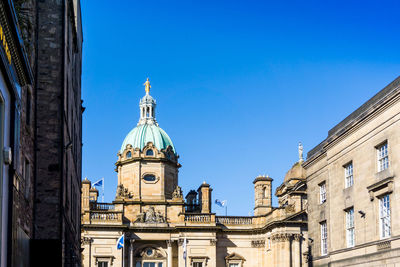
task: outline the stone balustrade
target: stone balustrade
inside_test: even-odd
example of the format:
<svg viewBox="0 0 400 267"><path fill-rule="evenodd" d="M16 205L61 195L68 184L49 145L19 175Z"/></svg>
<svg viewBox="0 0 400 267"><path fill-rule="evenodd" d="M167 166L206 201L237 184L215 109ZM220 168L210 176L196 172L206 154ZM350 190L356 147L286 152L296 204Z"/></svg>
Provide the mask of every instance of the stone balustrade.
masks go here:
<svg viewBox="0 0 400 267"><path fill-rule="evenodd" d="M216 221L218 224L229 225L252 225L253 223L253 217L239 216L216 216Z"/></svg>
<svg viewBox="0 0 400 267"><path fill-rule="evenodd" d="M216 217L211 215L214 215L212 214L185 214L184 220L186 221L184 222L199 223L209 223L213 222L212 217Z"/></svg>
<svg viewBox="0 0 400 267"><path fill-rule="evenodd" d="M122 224L122 212L118 212L100 211L91 211L90 214L90 223L93 224Z"/></svg>

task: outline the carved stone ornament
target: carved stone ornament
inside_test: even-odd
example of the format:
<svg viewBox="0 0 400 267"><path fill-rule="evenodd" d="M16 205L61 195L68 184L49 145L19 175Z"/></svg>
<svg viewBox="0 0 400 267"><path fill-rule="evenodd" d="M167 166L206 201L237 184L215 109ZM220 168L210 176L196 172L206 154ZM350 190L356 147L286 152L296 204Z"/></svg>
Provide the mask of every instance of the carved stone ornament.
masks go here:
<svg viewBox="0 0 400 267"><path fill-rule="evenodd" d="M89 237L83 237L82 239L82 243L83 245L87 245L93 243L93 238Z"/></svg>
<svg viewBox="0 0 400 267"><path fill-rule="evenodd" d="M142 257L142 259L162 259L166 257L162 254L162 252L157 249L152 247L150 247L143 249L140 253L140 257Z"/></svg>
<svg viewBox="0 0 400 267"><path fill-rule="evenodd" d="M132 192L128 192L128 189L126 188L121 184L120 183L117 187L117 191L116 196L118 198L131 198L133 197L133 193Z"/></svg>
<svg viewBox="0 0 400 267"><path fill-rule="evenodd" d="M252 247L258 248L260 247L264 247L265 245L265 240L263 239L255 239L257 240L252 240L251 243Z"/></svg>
<svg viewBox="0 0 400 267"><path fill-rule="evenodd" d="M177 185L175 189L172 194L172 195L173 198L177 198L182 199L183 197L182 191L181 187Z"/></svg>
<svg viewBox="0 0 400 267"><path fill-rule="evenodd" d="M155 207L151 207L145 212L143 212L139 214L136 221L134 222L143 223L166 223L166 219L165 218L161 213L162 212L156 212L154 208Z"/></svg>
<svg viewBox="0 0 400 267"><path fill-rule="evenodd" d="M277 242L281 242L290 241L293 236L292 234L286 233L277 233L279 234L275 234L270 238L274 241Z"/></svg>
<svg viewBox="0 0 400 267"><path fill-rule="evenodd" d="M285 207L285 211L288 213L292 213L295 212L295 205L294 204L290 204Z"/></svg>
<svg viewBox="0 0 400 267"><path fill-rule="evenodd" d="M294 241L299 241L303 239L302 235L300 234L293 234L292 237Z"/></svg>

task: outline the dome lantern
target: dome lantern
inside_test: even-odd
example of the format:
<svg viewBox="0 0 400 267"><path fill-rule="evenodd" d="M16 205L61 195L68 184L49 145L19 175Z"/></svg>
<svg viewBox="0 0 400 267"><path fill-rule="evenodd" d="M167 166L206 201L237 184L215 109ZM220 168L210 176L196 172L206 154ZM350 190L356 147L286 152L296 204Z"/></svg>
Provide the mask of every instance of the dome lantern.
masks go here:
<svg viewBox="0 0 400 267"><path fill-rule="evenodd" d="M170 146L173 152L176 153L175 148L172 141L168 135L164 130L160 128L156 120L155 116L156 100L149 94L151 86L150 83L149 78L146 79L148 80L144 83L146 94L139 102L140 112L140 118L137 126L128 133L123 142L120 152L121 153L125 150L127 145L130 145L134 148L139 148L141 151L150 141L159 150L166 149Z"/></svg>
<svg viewBox="0 0 400 267"><path fill-rule="evenodd" d="M151 87L150 82L148 77L145 83L144 83L146 95L141 99L139 103L140 111L140 119L138 123L138 125L147 124L153 124L157 125L157 122L155 118L155 114L156 102L154 98L150 96L150 89Z"/></svg>

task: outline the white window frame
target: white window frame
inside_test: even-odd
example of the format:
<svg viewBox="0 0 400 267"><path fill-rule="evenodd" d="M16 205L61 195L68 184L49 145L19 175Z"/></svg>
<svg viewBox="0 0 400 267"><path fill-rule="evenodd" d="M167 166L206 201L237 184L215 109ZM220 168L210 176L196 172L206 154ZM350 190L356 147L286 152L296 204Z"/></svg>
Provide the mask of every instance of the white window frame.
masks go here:
<svg viewBox="0 0 400 267"><path fill-rule="evenodd" d="M355 233L354 214L354 208L349 208L351 209L346 210L346 236L347 246L348 248L356 246L355 245Z"/></svg>
<svg viewBox="0 0 400 267"><path fill-rule="evenodd" d="M327 255L328 251L328 239L327 226L327 222L325 221L320 223L321 241L321 255Z"/></svg>
<svg viewBox="0 0 400 267"><path fill-rule="evenodd" d="M140 266L140 267L144 266L145 263L155 263L155 267L158 267L160 262L161 264L162 262L162 266L165 267L166 265L165 261L161 260L154 260L148 259L150 260L143 260L137 261L135 266Z"/></svg>
<svg viewBox="0 0 400 267"><path fill-rule="evenodd" d="M201 267L205 267L204 264L204 262L202 261L193 261L192 264L193 267L198 267L195 265L201 264Z"/></svg>
<svg viewBox="0 0 400 267"><path fill-rule="evenodd" d="M319 184L320 194L320 204L322 204L326 202L326 183L324 180L324 182Z"/></svg>
<svg viewBox="0 0 400 267"><path fill-rule="evenodd" d="M388 143L387 141L376 147L377 152L377 156L378 172L380 172L384 170L389 168L389 158L388 147Z"/></svg>
<svg viewBox="0 0 400 267"><path fill-rule="evenodd" d="M109 261L102 260L97 262L97 266L101 267L99 266L103 263L107 263L107 267L110 267L109 262Z"/></svg>
<svg viewBox="0 0 400 267"><path fill-rule="evenodd" d="M354 182L353 169L353 162L350 162L344 166L345 182L345 188L349 188L349 187L353 186Z"/></svg>
<svg viewBox="0 0 400 267"><path fill-rule="evenodd" d="M391 236L391 227L390 200L390 196L391 195L387 194L379 198L379 219L380 235L381 239L387 238Z"/></svg>

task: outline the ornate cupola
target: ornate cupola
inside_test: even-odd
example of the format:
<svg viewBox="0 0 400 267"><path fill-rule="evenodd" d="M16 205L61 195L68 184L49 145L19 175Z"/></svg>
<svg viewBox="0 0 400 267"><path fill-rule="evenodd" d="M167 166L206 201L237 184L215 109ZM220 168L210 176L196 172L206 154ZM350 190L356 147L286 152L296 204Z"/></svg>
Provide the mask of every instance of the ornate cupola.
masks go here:
<svg viewBox="0 0 400 267"><path fill-rule="evenodd" d="M158 124L155 117L156 100L150 94L150 82L148 78L144 84L146 95L139 101L140 113L139 123L126 135L118 154L118 160L116 164L118 175L118 185L116 198L122 200L159 201L163 201L173 199L174 193L178 185L178 170L180 166L173 142L168 135Z"/></svg>
<svg viewBox="0 0 400 267"><path fill-rule="evenodd" d="M158 125L155 116L156 101L154 99L150 94L151 85L150 84L149 78L147 78L146 82L142 85L145 85L145 89L146 95L141 99L139 104L140 110L140 119L138 123L138 125L147 124L153 124Z"/></svg>

